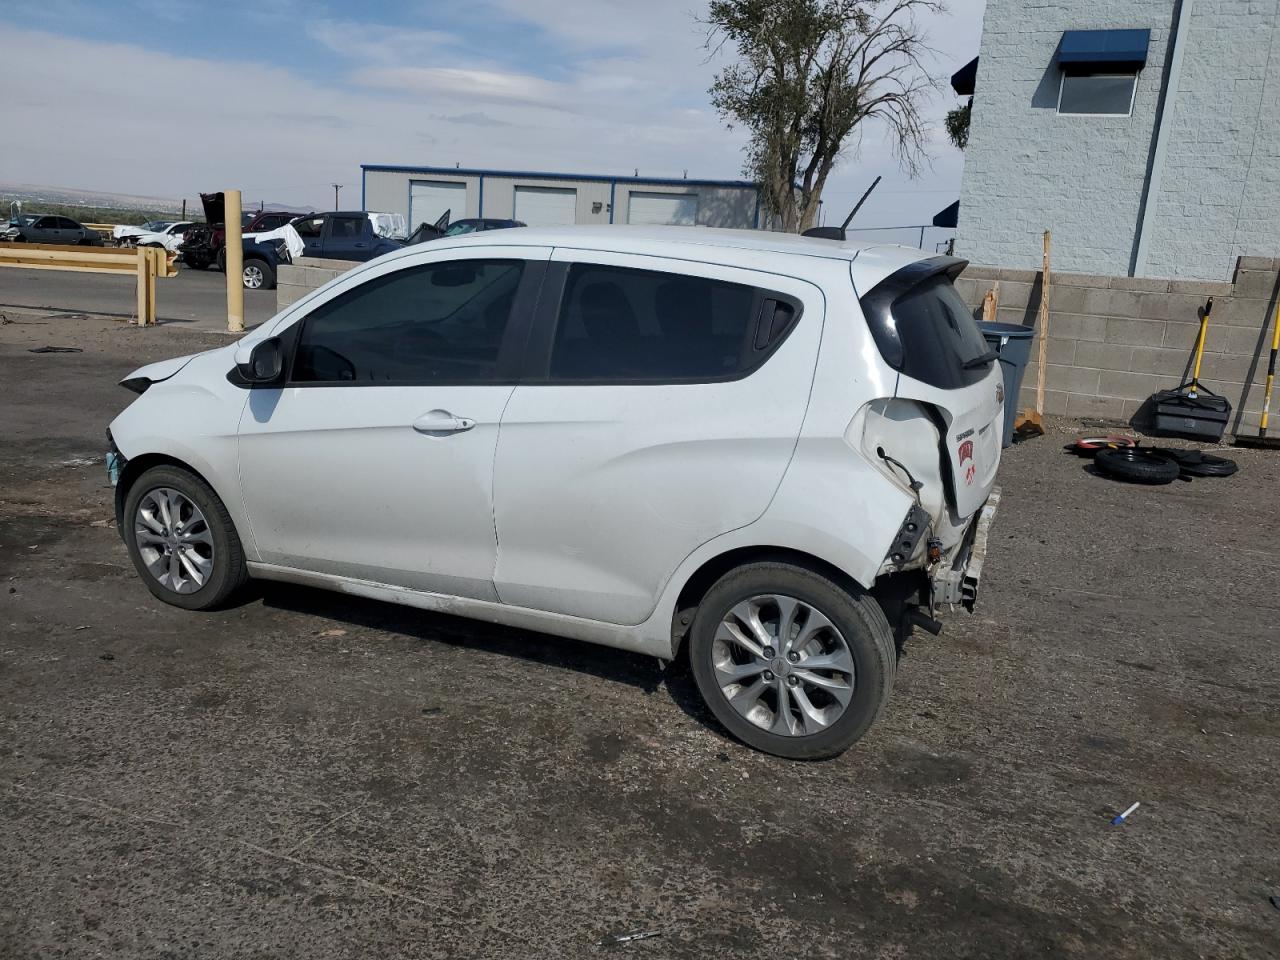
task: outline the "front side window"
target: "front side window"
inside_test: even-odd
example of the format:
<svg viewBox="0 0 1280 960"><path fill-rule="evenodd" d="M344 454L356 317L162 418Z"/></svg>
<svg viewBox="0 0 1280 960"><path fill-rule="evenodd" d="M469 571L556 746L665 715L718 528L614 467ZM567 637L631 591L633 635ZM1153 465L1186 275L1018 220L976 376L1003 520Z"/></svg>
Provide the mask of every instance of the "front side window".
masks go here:
<svg viewBox="0 0 1280 960"><path fill-rule="evenodd" d="M1130 116L1136 89L1137 73L1063 73L1058 112L1063 114Z"/></svg>
<svg viewBox="0 0 1280 960"><path fill-rule="evenodd" d="M763 300L754 287L699 277L592 264L576 264L570 269L563 294L551 356L550 375L554 381L689 381L726 379L740 374L762 359L787 328L796 311L787 301ZM762 312L772 310L763 338L757 344ZM774 333L774 318L779 310L786 312Z"/></svg>
<svg viewBox="0 0 1280 960"><path fill-rule="evenodd" d="M318 307L302 323L291 376L292 382L433 383L496 383L499 355L525 262L517 260L467 260L442 262L414 267L377 277Z"/></svg>
<svg viewBox="0 0 1280 960"><path fill-rule="evenodd" d="M322 217L313 217L300 220L294 224L294 228L301 238L308 239L318 239L321 235L324 221Z"/></svg>

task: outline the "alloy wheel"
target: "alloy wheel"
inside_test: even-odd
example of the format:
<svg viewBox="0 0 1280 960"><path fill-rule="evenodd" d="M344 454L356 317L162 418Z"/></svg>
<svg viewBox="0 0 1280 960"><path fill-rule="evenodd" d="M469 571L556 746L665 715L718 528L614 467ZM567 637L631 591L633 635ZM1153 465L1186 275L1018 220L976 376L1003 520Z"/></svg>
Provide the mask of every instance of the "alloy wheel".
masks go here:
<svg viewBox="0 0 1280 960"><path fill-rule="evenodd" d="M243 267L243 283L246 288L253 289L258 289L263 285L264 277L262 269L254 264L250 264Z"/></svg>
<svg viewBox="0 0 1280 960"><path fill-rule="evenodd" d="M776 735L795 737L811 735L832 726L849 706L855 689L855 665L848 643L828 617L810 604L785 595L757 595L732 607L718 625L711 650L715 679L728 703L749 722Z"/></svg>
<svg viewBox="0 0 1280 960"><path fill-rule="evenodd" d="M134 518L134 537L146 570L162 585L178 594L192 594L205 585L214 569L214 547L212 533L200 508L184 494L176 489L160 487L147 492L140 500Z"/></svg>

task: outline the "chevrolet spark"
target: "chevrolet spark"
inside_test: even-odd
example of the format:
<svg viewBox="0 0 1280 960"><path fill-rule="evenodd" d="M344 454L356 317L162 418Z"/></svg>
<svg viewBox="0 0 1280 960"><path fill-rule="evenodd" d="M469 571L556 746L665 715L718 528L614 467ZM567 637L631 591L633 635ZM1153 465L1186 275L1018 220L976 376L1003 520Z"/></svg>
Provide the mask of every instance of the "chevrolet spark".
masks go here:
<svg viewBox="0 0 1280 960"><path fill-rule="evenodd" d="M902 248L748 231L613 227L489 232L407 248L356 268L288 307L234 345L142 367L122 383L140 395L109 427L118 525L139 576L157 598L192 610L221 605L251 577L305 584L673 659L685 648L701 695L726 729L755 748L794 759L835 756L867 731L890 697L901 640L915 624L937 632L936 607L973 602L995 503L1005 401L999 367L952 282L965 262Z"/></svg>

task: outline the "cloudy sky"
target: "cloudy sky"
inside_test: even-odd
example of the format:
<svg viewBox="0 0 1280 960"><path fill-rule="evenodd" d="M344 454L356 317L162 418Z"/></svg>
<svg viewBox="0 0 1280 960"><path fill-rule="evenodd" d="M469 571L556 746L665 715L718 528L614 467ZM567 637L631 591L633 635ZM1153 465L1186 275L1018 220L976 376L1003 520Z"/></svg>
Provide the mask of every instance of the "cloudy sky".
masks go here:
<svg viewBox="0 0 1280 960"><path fill-rule="evenodd" d="M9 145L0 172L6 182L191 199L201 190L241 187L246 199L325 208L332 203L332 182L344 183L343 205L359 205L360 163L395 163L618 174L735 178L742 174L742 135L726 129L709 105L707 90L722 59L709 59L703 46L705 0L381 0L357 4L307 0L42 0L0 6L0 87L6 91L0 117ZM932 167L914 182L898 171L880 129L868 129L827 186L827 210L845 212L878 173L886 178L857 221L868 226L924 222L957 197L963 158L945 140L940 117L959 102L946 87L929 111L936 118ZM949 0L950 12L924 24L937 53L936 73L944 78L977 54L984 0Z"/></svg>

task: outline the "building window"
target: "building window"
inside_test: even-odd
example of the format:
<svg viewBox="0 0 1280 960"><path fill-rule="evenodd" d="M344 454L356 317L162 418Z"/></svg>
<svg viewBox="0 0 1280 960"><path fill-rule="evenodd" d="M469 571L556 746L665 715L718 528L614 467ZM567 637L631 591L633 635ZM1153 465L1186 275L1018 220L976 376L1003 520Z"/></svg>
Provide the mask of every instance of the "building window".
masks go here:
<svg viewBox="0 0 1280 960"><path fill-rule="evenodd" d="M1078 115L1131 116L1136 91L1137 73L1071 73L1063 72L1058 107L1058 114Z"/></svg>

